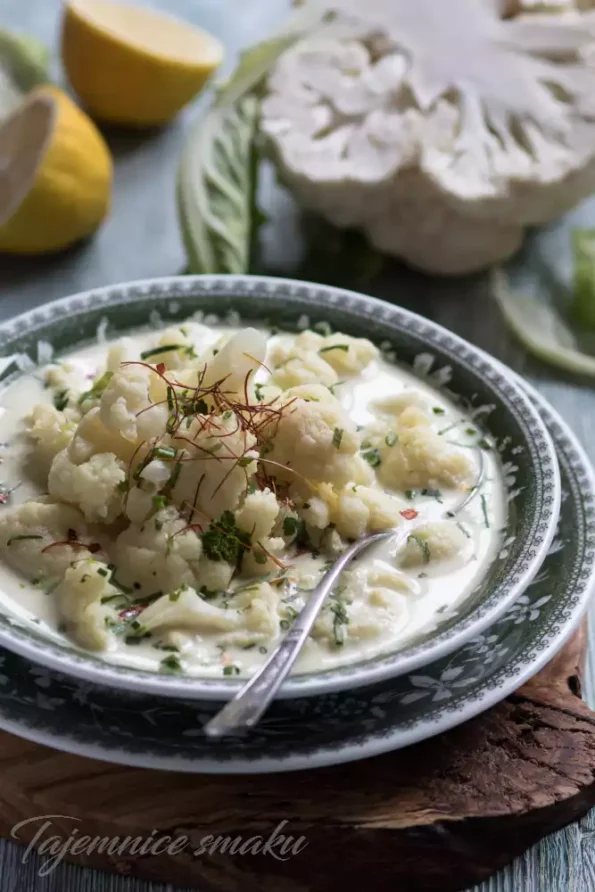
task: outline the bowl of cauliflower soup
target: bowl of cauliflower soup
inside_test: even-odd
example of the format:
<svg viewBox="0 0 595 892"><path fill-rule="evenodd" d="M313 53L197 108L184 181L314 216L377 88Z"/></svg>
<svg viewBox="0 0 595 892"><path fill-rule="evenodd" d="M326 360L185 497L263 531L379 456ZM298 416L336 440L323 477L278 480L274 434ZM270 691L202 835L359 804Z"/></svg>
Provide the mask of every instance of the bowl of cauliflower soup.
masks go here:
<svg viewBox="0 0 595 892"><path fill-rule="evenodd" d="M0 327L5 364L1 389L0 643L50 667L108 685L199 699L227 699L259 667L298 614L327 568L349 543L373 530L405 530L406 536L370 548L345 571L319 617L281 696L303 696L365 684L414 669L453 650L496 620L536 574L554 533L559 503L559 481L554 449L539 415L519 387L482 353L443 329L400 308L346 291L277 279L221 276L176 278L112 287L59 301Z"/></svg>

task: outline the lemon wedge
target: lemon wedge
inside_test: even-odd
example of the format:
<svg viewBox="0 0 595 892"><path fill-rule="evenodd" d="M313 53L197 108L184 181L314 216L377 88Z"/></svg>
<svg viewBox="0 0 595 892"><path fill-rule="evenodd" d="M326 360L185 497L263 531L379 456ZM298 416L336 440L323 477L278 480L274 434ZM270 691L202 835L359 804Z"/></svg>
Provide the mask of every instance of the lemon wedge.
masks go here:
<svg viewBox="0 0 595 892"><path fill-rule="evenodd" d="M71 84L92 115L110 122L139 127L161 125L168 121L199 92L223 58L223 48L218 40L206 32L171 16L138 6L106 0L69 0L65 7L62 31L62 59Z"/></svg>
<svg viewBox="0 0 595 892"><path fill-rule="evenodd" d="M0 126L0 252L31 254L50 252L64 248L93 232L109 211L112 176L112 162L108 148L93 122L60 90L51 86L43 86L32 91L24 102Z"/></svg>

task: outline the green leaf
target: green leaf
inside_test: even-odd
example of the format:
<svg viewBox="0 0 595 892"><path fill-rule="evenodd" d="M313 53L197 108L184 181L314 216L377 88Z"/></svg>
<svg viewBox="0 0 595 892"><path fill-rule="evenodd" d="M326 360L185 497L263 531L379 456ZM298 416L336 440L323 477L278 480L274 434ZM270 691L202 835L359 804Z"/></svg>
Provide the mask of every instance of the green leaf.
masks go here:
<svg viewBox="0 0 595 892"><path fill-rule="evenodd" d="M189 273L248 273L259 226L262 222L262 215L256 207L257 176L258 160L256 148L260 103L256 91L261 81L281 54L296 41L320 22L322 15L313 4L296 13L282 32L244 52L235 71L217 92L215 100L206 114L199 118L188 136L179 165L177 184L178 213L187 254Z"/></svg>
<svg viewBox="0 0 595 892"><path fill-rule="evenodd" d="M580 329L595 330L595 229L576 229L571 232L571 237L574 259L574 295L569 310L572 320Z"/></svg>
<svg viewBox="0 0 595 892"><path fill-rule="evenodd" d="M518 292L511 289L507 275L503 269L497 269L493 277L493 293L511 329L529 352L543 361L573 373L595 377L595 357L583 352L578 348L576 337L563 317L548 300L528 292Z"/></svg>

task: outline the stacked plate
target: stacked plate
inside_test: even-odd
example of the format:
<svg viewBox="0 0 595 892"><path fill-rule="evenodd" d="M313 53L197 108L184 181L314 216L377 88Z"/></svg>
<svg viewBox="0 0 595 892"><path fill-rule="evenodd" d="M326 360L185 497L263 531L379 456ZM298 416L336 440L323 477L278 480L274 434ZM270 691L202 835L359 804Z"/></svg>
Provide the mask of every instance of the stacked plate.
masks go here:
<svg viewBox="0 0 595 892"><path fill-rule="evenodd" d="M284 280L250 277L184 277L141 282L92 291L51 304L0 326L0 350L9 358L1 378L3 388L21 374L23 354L42 359L50 343L57 354L96 339L98 330L121 334L152 321L157 325L184 319L201 308L213 322L238 317L288 329L327 321L337 330L368 337L426 381L469 408L489 407L482 420L497 448L508 488L509 510L503 545L487 576L470 597L421 639L397 652L345 667L291 678L258 728L246 737L212 742L201 731L206 720L242 683L232 678L200 679L144 672L107 663L59 639L46 637L40 627L8 614L0 616L0 728L57 748L111 761L192 772L267 772L309 768L367 757L415 743L465 721L507 696L549 661L577 625L585 609L595 576L595 486L592 470L575 437L545 400L495 360L438 326L401 309L352 292Z"/></svg>

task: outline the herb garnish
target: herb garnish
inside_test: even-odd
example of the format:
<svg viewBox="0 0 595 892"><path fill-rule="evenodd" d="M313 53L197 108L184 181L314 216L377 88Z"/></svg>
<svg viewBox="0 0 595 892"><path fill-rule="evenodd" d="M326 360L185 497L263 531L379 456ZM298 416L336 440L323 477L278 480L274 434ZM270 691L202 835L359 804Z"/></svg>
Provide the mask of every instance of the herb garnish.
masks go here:
<svg viewBox="0 0 595 892"><path fill-rule="evenodd" d="M344 429L335 427L333 432L332 445L337 449L339 449L341 444L344 432Z"/></svg>
<svg viewBox="0 0 595 892"><path fill-rule="evenodd" d="M336 646L344 645L346 634L345 626L349 623L349 618L344 604L340 600L336 599L330 604L330 609L334 616L333 621L333 633Z"/></svg>
<svg viewBox="0 0 595 892"><path fill-rule="evenodd" d="M81 405L86 399L93 398L100 396L106 389L114 373L108 370L102 374L100 378L95 381L90 390L86 391L79 397L78 404Z"/></svg>
<svg viewBox="0 0 595 892"><path fill-rule="evenodd" d="M54 394L53 401L55 408L59 411L63 411L67 407L69 400L68 393L70 392L66 389L58 391Z"/></svg>
<svg viewBox="0 0 595 892"><path fill-rule="evenodd" d="M19 535L13 536L7 540L7 544L9 547L12 543L16 541L33 540L40 540L44 538L40 535L29 534L31 535Z"/></svg>
<svg viewBox="0 0 595 892"><path fill-rule="evenodd" d="M181 673L183 670L180 662L177 656L172 653L161 661L160 666L161 671L166 673L171 674Z"/></svg>
<svg viewBox="0 0 595 892"><path fill-rule="evenodd" d="M367 463L373 468L378 467L381 463L381 457L379 452L377 448L373 448L367 450L362 453L362 456Z"/></svg>
<svg viewBox="0 0 595 892"><path fill-rule="evenodd" d="M490 527L489 517L488 516L486 496L483 493L481 496L482 513L483 513L485 527L488 528Z"/></svg>
<svg viewBox="0 0 595 892"><path fill-rule="evenodd" d="M162 353L167 352L182 350L186 349L186 345L175 344L173 345L166 345L154 348L141 352L140 357L143 360L145 360Z"/></svg>
<svg viewBox="0 0 595 892"><path fill-rule="evenodd" d="M330 345L322 348L318 351L321 355L325 353L329 352L333 350L340 350L346 353L349 349L349 345L345 344L337 344L335 345Z"/></svg>
<svg viewBox="0 0 595 892"><path fill-rule="evenodd" d="M410 534L407 539L408 542L411 541L415 542L422 551L423 559L424 563L429 563L431 559L431 554L429 546L426 540L419 536L414 534Z"/></svg>
<svg viewBox="0 0 595 892"><path fill-rule="evenodd" d="M203 535L202 540L204 554L211 560L218 561L224 561L236 567L245 549L250 547L250 535L237 527L234 514L226 509L217 522L212 522Z"/></svg>
<svg viewBox="0 0 595 892"><path fill-rule="evenodd" d="M398 436L396 432L390 431L385 438L385 442L388 447L393 447L398 441Z"/></svg>

